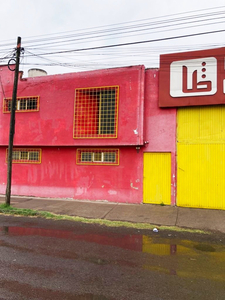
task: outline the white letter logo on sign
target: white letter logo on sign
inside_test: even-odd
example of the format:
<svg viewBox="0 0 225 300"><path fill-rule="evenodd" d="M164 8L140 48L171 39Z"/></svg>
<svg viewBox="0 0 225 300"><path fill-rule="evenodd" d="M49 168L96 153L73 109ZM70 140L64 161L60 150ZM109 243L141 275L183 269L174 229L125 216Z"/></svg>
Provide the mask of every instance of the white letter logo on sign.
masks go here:
<svg viewBox="0 0 225 300"><path fill-rule="evenodd" d="M214 95L217 91L217 61L215 57L206 57L208 58L194 59L184 60L172 62L170 66L170 95L173 97L186 97L195 96Z"/></svg>

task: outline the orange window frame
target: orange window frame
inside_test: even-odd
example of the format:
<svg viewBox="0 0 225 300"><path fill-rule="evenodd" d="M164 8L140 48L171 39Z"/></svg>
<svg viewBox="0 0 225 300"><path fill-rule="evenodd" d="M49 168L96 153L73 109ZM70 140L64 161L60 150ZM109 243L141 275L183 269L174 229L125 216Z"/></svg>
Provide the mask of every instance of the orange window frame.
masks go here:
<svg viewBox="0 0 225 300"><path fill-rule="evenodd" d="M117 138L118 124L118 115L119 93L119 86L102 86L104 87L99 87L79 88L75 90L74 116L73 137L74 139L101 138Z"/></svg>
<svg viewBox="0 0 225 300"><path fill-rule="evenodd" d="M119 165L119 149L109 148L78 148L76 154L76 164L79 165L107 165L107 166L111 165L116 166L114 165Z"/></svg>
<svg viewBox="0 0 225 300"><path fill-rule="evenodd" d="M36 164L40 164L42 159L42 150L39 148L13 148L12 163L21 163ZM8 161L8 147L6 150L6 164ZM37 156L37 160L36 158Z"/></svg>
<svg viewBox="0 0 225 300"><path fill-rule="evenodd" d="M17 97L16 102L16 112L35 112L39 111L39 108L40 96L31 96L27 97ZM11 112L11 108L12 98L4 98L3 101L3 113L9 113ZM32 107L33 105L33 109Z"/></svg>

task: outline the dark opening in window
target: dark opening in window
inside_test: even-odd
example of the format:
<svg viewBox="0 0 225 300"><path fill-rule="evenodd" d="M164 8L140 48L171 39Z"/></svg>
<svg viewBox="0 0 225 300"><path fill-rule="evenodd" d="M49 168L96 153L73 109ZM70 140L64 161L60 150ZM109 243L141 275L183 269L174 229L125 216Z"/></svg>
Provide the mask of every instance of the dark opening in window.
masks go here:
<svg viewBox="0 0 225 300"><path fill-rule="evenodd" d="M98 88L77 89L76 92L75 106L74 125L74 138L88 138L109 137L113 138L117 136L117 121L118 99L118 87L104 87Z"/></svg>

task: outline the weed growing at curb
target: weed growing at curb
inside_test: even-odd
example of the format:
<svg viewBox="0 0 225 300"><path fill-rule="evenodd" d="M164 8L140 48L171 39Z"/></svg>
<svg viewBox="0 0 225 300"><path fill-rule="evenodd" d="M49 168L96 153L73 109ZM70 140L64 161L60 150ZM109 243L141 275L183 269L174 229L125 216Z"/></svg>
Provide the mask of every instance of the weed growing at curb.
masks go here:
<svg viewBox="0 0 225 300"><path fill-rule="evenodd" d="M6 204L0 204L0 214L19 216L32 217L39 217L47 219L60 220L65 220L69 221L80 222L90 224L95 224L102 225L110 227L124 227L136 229L147 229L151 230L156 227L157 227L161 230L167 230L179 232L184 232L204 234L208 234L210 233L199 230L197 230L175 227L177 226L158 226L153 224L143 223L134 223L123 221L111 221L103 219L89 219L81 217L55 214L45 211L39 211L30 209L26 209L16 208Z"/></svg>

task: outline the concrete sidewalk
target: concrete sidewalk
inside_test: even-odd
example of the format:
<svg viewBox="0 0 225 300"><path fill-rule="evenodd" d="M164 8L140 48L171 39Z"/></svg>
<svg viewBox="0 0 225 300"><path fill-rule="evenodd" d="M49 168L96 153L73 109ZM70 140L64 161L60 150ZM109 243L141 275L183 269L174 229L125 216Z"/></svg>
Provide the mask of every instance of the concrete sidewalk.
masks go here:
<svg viewBox="0 0 225 300"><path fill-rule="evenodd" d="M185 208L170 206L165 206L146 204L127 204L104 202L99 202L62 199L54 199L30 197L11 196L11 206L18 208L24 208L51 212L57 214L62 214L72 216L76 216L95 219L102 219L114 221L126 221L136 223L146 223L165 226L175 226L193 229L197 229L215 231L225 233L225 210L196 209L192 208ZM0 203L4 203L5 199L5 195L0 195Z"/></svg>

